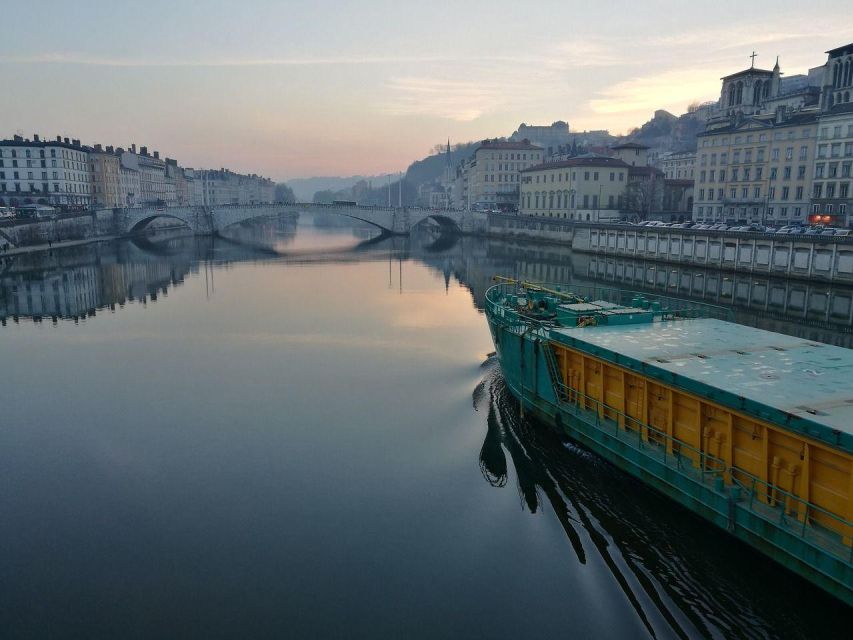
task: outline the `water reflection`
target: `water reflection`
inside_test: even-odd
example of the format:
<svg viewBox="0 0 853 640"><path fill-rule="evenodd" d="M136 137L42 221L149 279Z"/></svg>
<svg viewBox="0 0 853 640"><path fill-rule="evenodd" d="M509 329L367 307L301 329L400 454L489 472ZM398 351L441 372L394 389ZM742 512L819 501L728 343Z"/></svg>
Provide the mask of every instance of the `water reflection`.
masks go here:
<svg viewBox="0 0 853 640"><path fill-rule="evenodd" d="M127 242L106 243L0 259L0 320L84 319L105 308L114 309L130 302L145 303L167 293L170 287L179 286L188 275L199 273L200 266L271 260L305 264L379 260L418 261L441 273L448 283L452 278L470 290L476 308L483 308L485 292L495 274L536 280L618 287L658 292L732 307L738 322L822 342L853 348L853 288L721 271L575 253L560 245L535 245L481 238L444 235L428 228L408 238L384 236L371 226L356 227L329 216L297 222L295 216L231 227L219 238L197 238L164 233ZM312 227L312 234L298 233L299 225Z"/></svg>

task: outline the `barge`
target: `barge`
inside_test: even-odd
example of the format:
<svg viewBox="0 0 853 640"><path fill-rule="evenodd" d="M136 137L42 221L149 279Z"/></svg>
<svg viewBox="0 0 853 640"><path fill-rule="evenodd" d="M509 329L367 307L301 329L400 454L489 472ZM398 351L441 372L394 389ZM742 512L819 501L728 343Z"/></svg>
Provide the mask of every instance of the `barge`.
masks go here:
<svg viewBox="0 0 853 640"><path fill-rule="evenodd" d="M571 287L499 279L486 295L486 315L506 385L519 402L521 413L536 417L672 499L845 602L853 606L853 350L735 324L730 310L701 303L601 287Z"/></svg>

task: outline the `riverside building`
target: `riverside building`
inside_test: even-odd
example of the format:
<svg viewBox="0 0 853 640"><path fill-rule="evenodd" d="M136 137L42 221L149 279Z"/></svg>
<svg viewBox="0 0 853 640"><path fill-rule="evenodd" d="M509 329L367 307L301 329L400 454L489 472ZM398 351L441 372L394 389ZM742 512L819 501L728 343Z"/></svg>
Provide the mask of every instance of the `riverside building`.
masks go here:
<svg viewBox="0 0 853 640"><path fill-rule="evenodd" d="M618 157L576 157L566 160L539 164L521 171L520 214L572 220L597 221L619 220L620 211L624 206L630 166Z"/></svg>
<svg viewBox="0 0 853 640"><path fill-rule="evenodd" d="M88 207L92 204L93 188L87 148L81 145L79 140L59 137L47 142L35 134L31 140L17 135L10 139L0 141L0 206L18 206L30 204L39 204L64 207Z"/></svg>
<svg viewBox="0 0 853 640"><path fill-rule="evenodd" d="M514 211L519 209L520 180L522 171L543 161L544 153L542 148L532 144L527 140L515 142L484 140L475 150L471 158L460 166L453 189L454 207L458 208Z"/></svg>
<svg viewBox="0 0 853 640"><path fill-rule="evenodd" d="M832 224L836 226L849 225L853 195L853 126L853 43L829 51L825 69L818 131L817 150L814 171L810 217L810 221Z"/></svg>

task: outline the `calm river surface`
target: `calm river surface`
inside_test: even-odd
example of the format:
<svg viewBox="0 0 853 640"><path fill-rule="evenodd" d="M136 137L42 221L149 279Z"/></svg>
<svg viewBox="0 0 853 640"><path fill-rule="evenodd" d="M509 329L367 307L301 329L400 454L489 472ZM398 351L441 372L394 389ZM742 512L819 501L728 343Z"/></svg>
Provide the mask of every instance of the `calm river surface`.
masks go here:
<svg viewBox="0 0 853 640"><path fill-rule="evenodd" d="M521 420L503 385L481 307L489 278L496 274L611 283L607 265L561 248L429 235L373 241L369 230L319 225L305 218L234 231L232 241L161 236L18 258L0 263L0 636L6 638L261 637L540 638L849 637L850 610L586 452ZM697 275L630 265L637 284L737 305L739 321L850 346L849 290L706 273L695 287ZM784 305L775 307L770 293L781 290Z"/></svg>

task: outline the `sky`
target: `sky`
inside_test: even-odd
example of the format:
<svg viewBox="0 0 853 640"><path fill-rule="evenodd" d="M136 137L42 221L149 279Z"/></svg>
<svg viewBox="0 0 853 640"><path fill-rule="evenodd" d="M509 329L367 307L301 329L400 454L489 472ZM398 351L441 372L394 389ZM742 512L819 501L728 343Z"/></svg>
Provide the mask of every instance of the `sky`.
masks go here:
<svg viewBox="0 0 853 640"><path fill-rule="evenodd" d="M15 134L77 137L87 144L144 145L189 167L224 167L283 179L322 175L371 175L400 171L442 141L461 142L511 134L520 123L543 124L565 119L573 130L606 129L619 135L647 121L659 107L680 115L690 102L718 99L721 76L747 68L754 50L758 67L771 69L778 54L784 75L802 73L825 62L825 50L853 41L853 14L847 1L685 1L521 2L517 0L415 1L205 1L3 0L0 47L0 138Z"/></svg>

